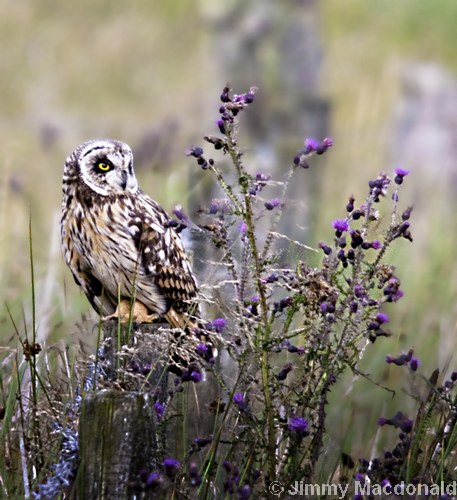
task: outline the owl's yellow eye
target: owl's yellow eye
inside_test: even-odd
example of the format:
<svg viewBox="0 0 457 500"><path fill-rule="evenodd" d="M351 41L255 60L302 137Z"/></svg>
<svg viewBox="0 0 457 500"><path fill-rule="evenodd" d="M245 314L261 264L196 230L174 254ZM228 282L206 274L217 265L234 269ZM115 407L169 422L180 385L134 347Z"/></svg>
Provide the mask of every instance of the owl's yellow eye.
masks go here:
<svg viewBox="0 0 457 500"><path fill-rule="evenodd" d="M100 161L96 163L96 167L99 171L103 172L107 172L112 169L112 165L109 163L101 161Z"/></svg>

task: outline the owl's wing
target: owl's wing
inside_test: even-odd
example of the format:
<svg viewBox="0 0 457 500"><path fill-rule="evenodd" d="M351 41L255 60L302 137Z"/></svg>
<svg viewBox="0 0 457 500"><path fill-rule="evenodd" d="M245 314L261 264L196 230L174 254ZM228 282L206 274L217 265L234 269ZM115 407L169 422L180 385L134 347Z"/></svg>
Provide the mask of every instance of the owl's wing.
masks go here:
<svg viewBox="0 0 457 500"><path fill-rule="evenodd" d="M183 313L187 312L198 315L191 301L197 297L198 287L190 263L186 254L180 237L170 224L170 218L162 208L157 203L142 192L136 197L135 210L130 225L130 232L133 236L136 248L139 253L139 260L143 268L146 277L150 277L158 291L165 299L167 311L167 320L175 327L180 320L174 320L172 312Z"/></svg>

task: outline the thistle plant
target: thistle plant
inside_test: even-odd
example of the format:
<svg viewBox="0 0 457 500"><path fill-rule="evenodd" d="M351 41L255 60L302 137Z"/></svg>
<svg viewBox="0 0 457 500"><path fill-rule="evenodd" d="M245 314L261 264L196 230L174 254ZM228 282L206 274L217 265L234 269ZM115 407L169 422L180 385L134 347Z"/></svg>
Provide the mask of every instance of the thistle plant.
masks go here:
<svg viewBox="0 0 457 500"><path fill-rule="evenodd" d="M199 449L201 467L198 488L199 495L206 497L214 485L227 493L246 498L253 492L264 493L272 482L280 480L284 486L298 480L316 480L316 466L323 451L328 393L347 369L359 373L358 363L367 345L392 334L387 327L389 320L384 305L397 302L403 295L395 268L386 262L386 250L399 239L412 240L409 221L412 208L399 209L399 192L408 171L397 167L392 178L383 173L368 183L367 198L358 202L351 195L341 217L333 222L334 242L318 244L323 259L319 267L313 268L302 258L303 250L314 250L288 238L289 247L299 246L297 261L285 262L278 243L288 237L277 232L280 219L287 216L288 189L295 177L306 175L306 169L312 168L313 156L326 153L332 145L332 140L307 138L303 147L291 158L290 167L282 181L274 181L268 172L251 172L238 141L240 118L255 99L255 88L236 96L226 86L220 97L221 103L216 124L220 134L205 136L206 146L192 146L187 152L202 170L202 175L213 175L221 194L199 212L203 219L200 226L214 245L213 272L218 284L208 284L205 289L207 301L222 312L226 323L220 330L220 343L232 359L235 369L229 373L215 364L206 367L216 376L224 395L215 418L214 433L203 449ZM192 477L183 468L181 475L174 479L176 488L184 488ZM388 225L383 226L380 206L391 203ZM282 187L282 196L270 195L279 183ZM206 346L199 345L200 352L206 352ZM265 218L269 226L265 232Z"/></svg>

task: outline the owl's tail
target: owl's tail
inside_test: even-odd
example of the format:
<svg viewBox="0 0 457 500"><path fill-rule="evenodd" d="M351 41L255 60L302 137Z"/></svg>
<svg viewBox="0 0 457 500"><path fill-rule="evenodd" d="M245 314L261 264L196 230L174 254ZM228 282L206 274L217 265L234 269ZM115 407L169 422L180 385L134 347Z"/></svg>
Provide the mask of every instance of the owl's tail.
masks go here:
<svg viewBox="0 0 457 500"><path fill-rule="evenodd" d="M182 330L187 334L198 338L205 347L206 345L206 351L201 349L197 349L196 352L207 361L214 360L218 353L217 349L213 343L205 334L203 324L196 317L191 317L186 313L177 311L173 308L171 308L164 314L164 318L171 327ZM172 372L181 375L190 365L194 365L196 359L187 362L177 355L174 360L176 361L178 366L168 368Z"/></svg>

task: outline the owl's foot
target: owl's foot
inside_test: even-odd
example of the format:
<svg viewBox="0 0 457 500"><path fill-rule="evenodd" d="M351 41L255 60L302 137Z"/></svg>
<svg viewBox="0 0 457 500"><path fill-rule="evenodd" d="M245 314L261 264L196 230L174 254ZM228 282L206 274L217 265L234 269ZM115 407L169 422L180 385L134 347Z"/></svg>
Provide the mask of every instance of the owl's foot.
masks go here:
<svg viewBox="0 0 457 500"><path fill-rule="evenodd" d="M121 300L117 307L116 311L110 315L102 318L103 322L112 319L118 319L120 323L125 324L129 323L131 321L135 323L151 323L155 321L160 317L156 314L149 314L145 305L139 301L134 302L133 307L129 300Z"/></svg>

